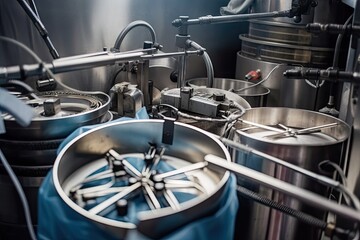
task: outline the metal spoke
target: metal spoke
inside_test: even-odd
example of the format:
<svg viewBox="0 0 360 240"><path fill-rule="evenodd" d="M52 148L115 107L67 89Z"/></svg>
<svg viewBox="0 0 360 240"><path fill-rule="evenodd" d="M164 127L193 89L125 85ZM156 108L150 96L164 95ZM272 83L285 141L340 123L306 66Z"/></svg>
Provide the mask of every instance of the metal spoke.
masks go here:
<svg viewBox="0 0 360 240"><path fill-rule="evenodd" d="M141 178L142 176L142 174L132 165L126 160L124 160L126 159L122 160L123 165L129 170L131 171L127 173L131 174L134 177Z"/></svg>
<svg viewBox="0 0 360 240"><path fill-rule="evenodd" d="M113 185L115 181L111 180L113 181L110 181L104 184L96 186L85 188L81 188L77 190L76 189L76 194L81 195L94 192L98 191L102 191L106 189L108 189Z"/></svg>
<svg viewBox="0 0 360 240"><path fill-rule="evenodd" d="M137 189L141 187L141 183L138 182L134 184L126 188L126 189L119 193L113 196L101 203L94 207L89 210L88 209L89 213L96 215L103 211L115 203L122 198L131 193Z"/></svg>
<svg viewBox="0 0 360 240"><path fill-rule="evenodd" d="M176 197L171 190L167 189L163 192L163 193L166 200L169 204L172 209L176 210L180 210L180 205Z"/></svg>
<svg viewBox="0 0 360 240"><path fill-rule="evenodd" d="M334 127L338 125L338 123L329 123L331 124L326 124L318 126L306 128L299 130L296 131L298 135L299 134L306 134L307 132L321 130L321 129L330 128Z"/></svg>
<svg viewBox="0 0 360 240"><path fill-rule="evenodd" d="M124 190L129 187L114 187L110 188L96 191L87 192L83 193L82 197L87 200L96 198L101 197L114 193L116 193L124 191Z"/></svg>
<svg viewBox="0 0 360 240"><path fill-rule="evenodd" d="M195 188L200 191L204 193L206 193L205 189L199 184L191 181L182 180L166 179L165 182L165 188Z"/></svg>
<svg viewBox="0 0 360 240"><path fill-rule="evenodd" d="M143 184L143 188L144 187L146 193L155 209L160 209L161 207L161 206L154 193L150 186L147 184Z"/></svg>
<svg viewBox="0 0 360 240"><path fill-rule="evenodd" d="M276 128L262 124L257 123L241 119L237 120L239 121L246 124L267 130L283 133L285 131L278 128Z"/></svg>
<svg viewBox="0 0 360 240"><path fill-rule="evenodd" d="M183 167L178 169L160 174L154 176L154 180L159 181L163 180L165 178L170 177L188 172L201 169L207 166L207 163L205 162L199 162L197 163Z"/></svg>

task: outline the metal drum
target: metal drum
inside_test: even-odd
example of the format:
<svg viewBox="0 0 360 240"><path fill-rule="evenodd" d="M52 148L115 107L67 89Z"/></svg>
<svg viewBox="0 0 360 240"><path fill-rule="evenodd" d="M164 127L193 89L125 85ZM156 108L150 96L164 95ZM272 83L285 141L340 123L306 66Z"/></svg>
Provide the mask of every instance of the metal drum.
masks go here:
<svg viewBox="0 0 360 240"><path fill-rule="evenodd" d="M250 71L260 69L262 73L262 76L266 76L278 65L277 69L274 70L266 81L261 84L270 90L270 93L267 97L267 107L282 107L297 108L313 110L319 109L326 105L328 98L329 85L325 83L322 87L317 90L304 80L292 80L284 78L283 74L286 70L295 68L293 66L284 64L280 65L274 62L264 61L246 56L240 52L237 53L236 71L235 77L241 79Z"/></svg>
<svg viewBox="0 0 360 240"><path fill-rule="evenodd" d="M311 111L287 108L254 108L246 111L241 119L263 125L259 127L239 122L235 125L233 139L243 144L311 171L319 173L318 163L327 160L341 165L345 154L346 144L350 130L348 125L337 118ZM241 199L240 204L238 230L244 239L319 239L321 231L309 225L304 224L289 216L256 203ZM275 177L299 187L327 196L329 194L327 188L302 175L284 167L279 166L258 157L237 152L234 156L236 162ZM325 219L325 212L315 209L287 196L257 185L239 179L239 183L273 200L321 219Z"/></svg>
<svg viewBox="0 0 360 240"><path fill-rule="evenodd" d="M21 183L28 201L32 217L32 221L36 226L37 220L37 208L38 190L44 178L52 167L56 157L56 151L61 142L72 132L79 127L86 125L101 123L112 120L112 114L108 111L110 99L106 94L97 95L83 94L71 92L53 91L49 92L37 93L35 97L13 92L18 97L34 108L35 114L31 123L28 127L22 127L18 125L12 116L7 114L3 114L6 129L6 133L0 136L0 147ZM5 169L0 165L0 190L5 193L0 196L0 204L2 207L0 211L0 229L2 237L6 239L30 239L28 232L22 206L17 192Z"/></svg>
<svg viewBox="0 0 360 240"><path fill-rule="evenodd" d="M230 161L230 155L224 145L208 133L200 129L178 122L167 123L162 120L136 120L107 124L93 129L79 136L69 143L59 154L54 165L53 174L53 181L57 192L63 201L74 213L83 217L108 232L115 234L118 238L123 239L132 232L137 230L146 236L154 239L158 239L184 225L201 217L205 216L218 207L218 198L224 190L229 177L229 172L222 170L214 170L207 167L203 160L206 154L214 154ZM130 211L119 211L118 202L126 200ZM164 135L173 137L172 144L165 144ZM186 200L179 200L179 193L190 195ZM98 179L109 181L99 185ZM173 131L169 130L169 125L173 124ZM115 187L122 181L122 187ZM93 185L85 186L93 182ZM165 197L165 201L159 200Z"/></svg>
<svg viewBox="0 0 360 240"><path fill-rule="evenodd" d="M248 72L260 69L263 76L267 76L276 65L281 64L269 77L264 86L270 89L267 106L274 107L286 107L307 109L315 111L325 106L328 102L329 84L322 84L319 82L300 80L289 80L283 77L282 72L288 68L294 68L290 65L309 67L322 68L327 68L332 65L335 42L333 37L323 33L319 34L306 32L306 24L311 23L335 23L339 21L336 16L336 11L340 8L340 3L335 1L318 1L318 6L309 10L308 14L302 15L302 21L295 24L294 19L281 17L281 18L254 20L249 21L249 30L248 34L240 35L241 45L242 43L241 52L237 53L236 78L242 79ZM292 1L269 0L255 0L253 6L252 11L255 13L278 11L291 9L292 5Z"/></svg>
<svg viewBox="0 0 360 240"><path fill-rule="evenodd" d="M236 79L218 78L214 78L212 87L229 91L234 92L243 98L249 103L251 107L266 107L267 96L270 92L268 89L260 85L253 87L254 83ZM192 87L206 87L207 78L196 78L187 80L187 84Z"/></svg>

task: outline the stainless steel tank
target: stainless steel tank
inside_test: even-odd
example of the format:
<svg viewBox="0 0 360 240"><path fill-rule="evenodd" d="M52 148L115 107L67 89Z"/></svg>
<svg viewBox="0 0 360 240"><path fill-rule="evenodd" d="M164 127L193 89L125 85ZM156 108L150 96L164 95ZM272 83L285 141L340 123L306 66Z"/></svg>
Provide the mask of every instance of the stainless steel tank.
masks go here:
<svg viewBox="0 0 360 240"><path fill-rule="evenodd" d="M234 140L260 151L284 160L288 162L314 172L319 173L318 165L321 161L328 160L340 165L345 156L346 145L350 130L348 125L339 119L319 113L305 110L286 108L254 108L246 111L241 119L264 125L265 128L259 128L239 122L235 126L233 138ZM240 202L238 230L241 235L245 239L319 239L321 231L309 225L304 224L291 217L280 212L241 198ZM329 193L327 188L300 174L250 154L246 155L240 152L235 152L234 159L237 163L244 165L302 188L327 196ZM249 182L239 180L239 183L273 200L321 219L326 218L326 213L279 193ZM272 127L276 130L268 129L266 127Z"/></svg>
<svg viewBox="0 0 360 240"><path fill-rule="evenodd" d="M103 229L114 234L123 240L130 232L139 230L144 235L153 239L157 239L185 224L204 216L218 207L218 199L225 188L230 174L224 170L214 170L205 166L203 160L206 154L214 154L230 161L230 155L224 145L218 140L203 130L175 121L173 130L167 133L174 136L171 144L163 142L163 131L168 131L163 120L136 120L107 124L89 131L79 136L67 145L59 154L54 165L53 174L53 180L57 192L64 202L73 212L98 225ZM162 203L152 209L151 204L145 208L139 208L135 213L129 214L127 219L111 216L109 212L93 210L113 198L112 194L101 200L97 200L95 206L89 207L84 195L79 198L73 198L78 194L85 193L87 189L82 184L88 182L86 178L90 178L95 174L99 175L104 171L116 171L111 168L110 159L105 159L109 154L119 160L128 161L126 172L124 176L115 181L128 181L123 188L116 191L116 195L124 193L132 187L132 195L126 197L127 201L136 206L143 204L144 200L136 202L136 196L145 192L149 193L145 188L148 183L159 199L161 195L165 194L162 190L156 191L157 178L165 179L165 188L176 194L177 191L192 194L192 197L186 200L179 201L175 206ZM144 153L149 152L149 146L155 146L156 149L162 148L156 154L157 162L150 166L152 171L147 174L143 167L145 160ZM179 188L168 188L168 183L179 181L198 184L199 188L193 188L188 184ZM111 212L115 204L116 200L106 206ZM116 188L115 183L107 187L109 191ZM168 165L167 170L161 169L161 164ZM138 191L134 190L134 185L138 185ZM105 195L99 194L99 199ZM176 175L174 171L180 171ZM135 219L129 217L135 215Z"/></svg>
<svg viewBox="0 0 360 240"><path fill-rule="evenodd" d="M307 83L306 81L302 80L285 79L283 74L286 70L295 68L291 65L281 64L273 71L268 79L261 84L270 90L270 94L268 94L266 107L287 107L313 110L323 107L328 97L327 93L330 87L326 84L321 87L321 91L317 92L315 88ZM257 69L261 69L263 77L268 75L279 63L261 60L243 55L241 51L237 53L236 72L235 77L240 79L244 77L248 72ZM318 101L314 101L317 97Z"/></svg>
<svg viewBox="0 0 360 240"><path fill-rule="evenodd" d="M0 140L0 147L19 180L24 190L26 196L28 200L33 224L37 224L37 209L38 190L44 178L52 167L56 157L56 152L63 139L79 127L86 125L98 124L112 120L112 114L108 111L109 107L110 99L106 94L94 95L73 92L52 91L50 92L36 93L36 98L29 97L28 95L16 92L12 92L28 104L34 107L35 114L31 123L28 127L21 127L10 114L2 114L6 129L6 133L1 135ZM0 228L1 236L5 239L29 239L25 218L21 202L17 192L11 180L2 165L0 167L0 190L5 193L0 196L0 205L3 206L0 211ZM49 104L49 108L44 106Z"/></svg>
<svg viewBox="0 0 360 240"><path fill-rule="evenodd" d="M267 97L270 92L267 88L260 85L253 87L254 83L246 81L236 79L220 78L214 78L212 87L229 91L234 92L243 98L249 103L251 107L262 107L266 106ZM207 78L195 78L187 80L187 84L192 87L201 87L205 88L207 83Z"/></svg>
<svg viewBox="0 0 360 240"><path fill-rule="evenodd" d="M236 78L242 78L249 72L258 69L262 70L262 77L266 77L277 64L282 64L269 77L264 86L270 89L269 101L267 106L274 107L292 107L313 110L317 110L326 105L328 98L329 88L325 82L320 88L312 87L303 80L299 81L292 80L288 80L282 76L282 70L296 66L301 66L327 68L332 65L334 42L332 38L325 34L318 34L308 33L305 28L306 24L315 22L320 23L334 23L338 20L333 18L340 3L333 1L318 1L318 6L309 10L309 15L303 15L301 23L294 23L293 19L287 18L278 18L250 21L248 34L239 35L242 42L241 50L237 55ZM267 12L285 10L291 9L292 1L266 0L267 1L256 0L252 12ZM315 86L318 83L311 83ZM282 87L286 85L285 90Z"/></svg>

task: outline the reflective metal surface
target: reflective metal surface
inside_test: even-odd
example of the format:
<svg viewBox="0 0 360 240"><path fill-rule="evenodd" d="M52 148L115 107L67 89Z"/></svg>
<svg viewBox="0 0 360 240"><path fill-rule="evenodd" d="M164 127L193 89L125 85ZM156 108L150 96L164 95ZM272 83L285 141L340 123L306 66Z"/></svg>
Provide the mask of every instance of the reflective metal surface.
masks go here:
<svg viewBox="0 0 360 240"><path fill-rule="evenodd" d="M250 104L242 97L234 93L225 90L214 88L194 88L193 95L189 100L181 97L180 91L179 87L174 89L161 91L161 104L169 104L177 108L187 116L182 116L180 113L179 121L185 123L198 127L202 129L218 135L222 135L226 133L228 124L234 120L227 122L225 118L237 115L239 110L236 106L230 107L232 101L243 109L242 110L251 108ZM223 95L225 99L222 101L217 101L213 99L214 95ZM222 109L224 107L229 107L228 110ZM211 112L212 116L208 115L204 115ZM182 104L184 104L185 109L182 109ZM231 115L226 116L225 112Z"/></svg>
<svg viewBox="0 0 360 240"><path fill-rule="evenodd" d="M110 100L109 96L105 94L89 95L71 92L52 91L37 94L40 98L39 100L35 99L26 101L29 105L34 104L36 114L28 127L24 128L18 125L14 119L10 116L3 116L5 120L5 124L7 131L3 137L8 139L29 140L38 140L59 139L64 138L77 128L86 125L100 123L102 119L107 113L109 108ZM45 116L43 107L45 99L52 99L57 97L60 101L60 112L52 116Z"/></svg>
<svg viewBox="0 0 360 240"><path fill-rule="evenodd" d="M175 42L176 28L171 26L171 22L181 15L200 16L209 14L218 15L220 7L227 4L227 0L214 1L210 3L206 0L192 1L188 0L180 1L172 1L164 0L149 2L145 2L141 0L105 0L100 2L96 0L80 0L75 3L70 0L60 1L51 0L46 2L42 1L36 2L40 16L49 33L51 38L61 57L100 51L105 47L112 47L120 31L133 21L141 19L151 24L155 30L159 43L164 46L163 52L176 51ZM202 26L189 27L189 33L193 39L201 44L207 49L217 73L225 77L233 77L235 69L235 62L228 56L233 56L239 48L237 36L241 32L246 31L246 23L235 23L226 25ZM36 52L42 60L49 62L51 58L41 38L16 1L0 0L0 34L14 38L24 43ZM112 67L101 67L92 69L58 75L60 79L72 87L84 90L101 90L107 92L111 85L111 75L108 75ZM0 43L0 66L9 66L21 63L34 63L33 59L21 50L8 44ZM129 33L122 43L122 50L130 50L142 47L144 40L150 40L150 34L140 27L135 29ZM201 57L189 57L187 78L206 75L206 70Z"/></svg>
<svg viewBox="0 0 360 240"><path fill-rule="evenodd" d="M287 107L305 109L316 110L324 106L327 102L329 86L326 83L319 89L318 94L316 89L312 87L302 80L289 80L284 78L283 73L285 71L292 68L294 66L282 64L276 69L262 85L269 89L270 93L267 98L267 107ZM237 65L235 77L238 79L242 79L248 73L253 70L260 69L262 73L262 76L266 76L272 69L278 65L277 63L262 61L244 56L239 51L237 54Z"/></svg>
<svg viewBox="0 0 360 240"><path fill-rule="evenodd" d="M338 164L342 162L345 156L346 146L346 141L349 136L350 130L348 125L340 120L320 113L297 109L283 108L254 108L249 110L242 116L243 120L276 127L283 129L279 125L285 126L294 129L300 129L319 126L327 124L336 123L333 127L323 129L319 132L315 132L308 135L284 136L270 131L252 127L247 124L239 122L235 125L236 131L233 139L260 151L284 160L308 170L319 173L318 164L324 160L329 160ZM292 218L277 211L243 199L239 206L243 206L240 210L240 233L245 234L245 239L319 239L320 233L317 229L301 223ZM326 197L328 193L326 188L300 174L257 157L251 155L247 156L239 152L235 156L238 163L305 189L321 194ZM308 213L321 219L325 218L324 212L285 196L253 183L239 180L241 184L274 200L298 210Z"/></svg>
<svg viewBox="0 0 360 240"><path fill-rule="evenodd" d="M242 41L242 48L241 53L245 56L265 61L269 61L281 63L285 62L289 64L308 65L310 64L314 66L326 66L330 64L332 55L333 55L333 50L330 48L307 46L303 46L296 44L290 44L279 42L267 41L259 40L247 35L241 35L240 38Z"/></svg>
<svg viewBox="0 0 360 240"><path fill-rule="evenodd" d="M270 92L268 89L260 85L255 87L247 88L255 84L250 82L236 79L218 78L214 78L213 86L211 87L220 89L227 90L231 92L234 92L243 98L249 103L251 107L262 107L266 106L267 96ZM199 87L206 88L207 78L195 78L187 80L187 84L192 87ZM240 90L244 88L247 89Z"/></svg>
<svg viewBox="0 0 360 240"><path fill-rule="evenodd" d="M334 16L336 16L336 9L339 4L337 1L317 1L319 6L312 8L308 15L302 15L302 20L299 24L313 23L311 22L327 23L334 22ZM265 12L272 11L287 10L291 9L292 1L274 0L255 0L253 11L256 12ZM285 22L295 24L293 20L289 18L285 19L286 18L275 18L270 21Z"/></svg>
<svg viewBox="0 0 360 240"><path fill-rule="evenodd" d="M230 161L230 156L223 144L204 131L181 123L175 123L173 145L162 144L162 130L164 121L160 120L139 120L110 124L93 129L81 135L69 143L60 153L54 165L53 176L53 180L57 191L64 202L76 213L84 216L89 220L101 225L118 236L124 237L129 231L134 230L138 227L143 234L157 238L163 234L175 229L180 226L197 218L206 214L209 210L217 207L217 202L219 195L223 190L229 176L228 172L222 170L218 171L213 171L207 168L202 174L200 170L200 180L206 178L210 181L206 187L208 192L181 204L179 210L174 210L170 208L163 208L147 212L143 212L138 215L139 221L138 226L132 223L108 219L102 216L90 213L76 204L69 198L66 186L72 181L74 176L83 170L87 170L93 165L97 163L99 158L102 158L109 149L115 149L119 154L144 153L148 148L149 142L165 148L164 154L169 157L168 163L176 168L183 164L188 165L194 163L202 162L206 154L211 153L222 157ZM184 162L176 160L181 158ZM161 228L155 227L160 225L163 226Z"/></svg>

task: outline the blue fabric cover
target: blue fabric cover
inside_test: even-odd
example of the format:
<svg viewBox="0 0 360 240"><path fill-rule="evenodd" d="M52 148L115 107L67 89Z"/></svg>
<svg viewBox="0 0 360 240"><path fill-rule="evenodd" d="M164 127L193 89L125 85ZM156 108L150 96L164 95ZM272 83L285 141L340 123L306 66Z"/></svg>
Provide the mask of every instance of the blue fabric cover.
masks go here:
<svg viewBox="0 0 360 240"><path fill-rule="evenodd" d="M91 239L99 240L106 239L112 240L121 238L113 235L74 211L63 202L57 193L54 186L52 178L52 171L50 171L44 180L39 190L38 209L38 239L42 240ZM185 239L233 239L235 220L238 207L238 202L236 192L236 181L234 176L231 176L230 180L227 184L226 189L220 199L220 207L213 215L199 219L186 225L163 238L168 240ZM63 148L69 141L80 134L97 126L93 125L91 126L81 127L64 140L59 149ZM132 231L125 239L148 239L136 231ZM137 114L136 119L147 119L148 116L144 108ZM130 120L128 118L122 118L114 121Z"/></svg>

